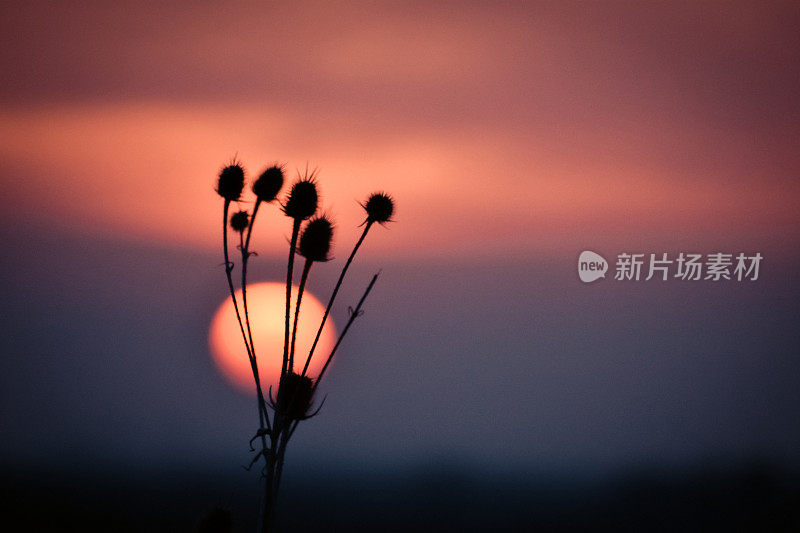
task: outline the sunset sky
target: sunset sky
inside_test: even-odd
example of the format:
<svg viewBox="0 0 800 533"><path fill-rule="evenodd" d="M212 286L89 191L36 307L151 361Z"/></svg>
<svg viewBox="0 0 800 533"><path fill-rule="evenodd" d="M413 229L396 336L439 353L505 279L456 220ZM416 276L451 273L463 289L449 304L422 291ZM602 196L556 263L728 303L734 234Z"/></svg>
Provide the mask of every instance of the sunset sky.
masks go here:
<svg viewBox="0 0 800 533"><path fill-rule="evenodd" d="M796 2L545 2L249 3L245 2L85 3L4 2L0 10L0 144L3 328L0 386L0 450L12 464L38 463L49 455L45 443L58 434L64 453L79 462L202 464L236 468L247 458L246 436L256 425L250 398L226 384L208 353L208 324L226 293L220 246L221 199L213 191L219 168L236 156L252 176L273 162L285 164L290 176L317 167L324 209L336 219L335 262L318 268L309 289L323 300L357 237L364 214L358 204L376 189L390 192L397 202L396 222L371 231L332 317L341 325L374 271L383 273L325 386L330 396L321 415L298 432L291 461L360 461L377 467L440 459L505 468L612 469L639 463L678 464L759 457L800 467L800 333L800 204L800 8ZM758 282L578 282L575 259L583 249L613 257L622 252L759 252L766 256ZM255 238L254 281L281 280L290 223L274 208L263 213Z"/></svg>
<svg viewBox="0 0 800 533"><path fill-rule="evenodd" d="M375 242L375 251L405 258L439 256L471 257L505 251L526 255L543 249L565 251L591 233L593 242L726 245L764 245L764 235L779 230L778 245L797 243L800 154L797 150L800 81L793 66L800 60L796 5L763 9L760 3L693 4L555 3L487 9L480 4L386 4L371 6L321 3L298 6L289 3L258 9L234 3L222 11L214 3L135 6L4 5L0 134L4 171L9 177L3 205L21 215L46 214L71 230L209 249L216 247L216 198L208 193L215 169L236 154L254 173L270 161L321 168L326 204L342 222L356 222L353 203L375 186L392 191L401 206L391 241ZM271 246L283 238L273 232Z"/></svg>

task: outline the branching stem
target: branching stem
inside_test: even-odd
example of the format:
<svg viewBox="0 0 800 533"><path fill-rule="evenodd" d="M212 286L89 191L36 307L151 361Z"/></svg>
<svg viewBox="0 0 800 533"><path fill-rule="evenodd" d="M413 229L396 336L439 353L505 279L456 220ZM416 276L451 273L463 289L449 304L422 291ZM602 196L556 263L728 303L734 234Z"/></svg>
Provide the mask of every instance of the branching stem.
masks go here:
<svg viewBox="0 0 800 533"><path fill-rule="evenodd" d="M355 320L360 315L362 306L363 304L378 278L379 272L373 276L373 277L358 303L356 307L351 313L349 319L337 340L327 360L315 382L312 390L312 394L316 389L342 341L350 327Z"/></svg>
<svg viewBox="0 0 800 533"><path fill-rule="evenodd" d="M230 292L236 315L245 344L246 349L248 353L248 357L251 357L251 350L247 338L235 294L232 278L233 263L230 262L229 258L227 233L228 227L228 214L231 201L226 199L223 208L223 246L225 266L226 275Z"/></svg>
<svg viewBox="0 0 800 533"><path fill-rule="evenodd" d="M326 321L347 271L357 252L364 240L373 223L374 222L368 220L360 237L353 249L344 266L332 293L329 300L322 319L303 369L302 375L306 374Z"/></svg>
<svg viewBox="0 0 800 533"><path fill-rule="evenodd" d="M257 396L260 429L262 430L261 434L262 448L265 450L267 446L263 431L266 428L271 430L270 422L261 384L249 315L247 295L247 267L250 256L249 246L253 228L258 210L261 202L257 199L249 222L246 239L243 243L243 233L239 233L240 243L239 247L242 255L242 299L245 321L250 348L249 352L251 367L253 373Z"/></svg>

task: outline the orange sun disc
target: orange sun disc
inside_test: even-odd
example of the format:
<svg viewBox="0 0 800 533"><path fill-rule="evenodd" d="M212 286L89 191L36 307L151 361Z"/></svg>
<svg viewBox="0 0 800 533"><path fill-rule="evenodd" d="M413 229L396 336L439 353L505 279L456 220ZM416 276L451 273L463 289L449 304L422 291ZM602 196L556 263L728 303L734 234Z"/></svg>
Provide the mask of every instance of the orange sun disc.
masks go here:
<svg viewBox="0 0 800 533"><path fill-rule="evenodd" d="M248 310L263 393L267 396L270 384L275 395L282 364L285 320L285 284L274 282L262 282L247 286ZM255 395L255 386L251 367L232 301L229 296L216 311L210 325L209 341L210 351L217 366L230 383L239 390ZM302 299L295 351L294 368L297 373L302 370L322 318L325 307L306 289ZM336 331L330 315L323 329L307 373L312 378L318 375L336 340ZM294 286L292 293L290 328L293 323L298 286ZM236 294L240 311L244 322L241 289Z"/></svg>

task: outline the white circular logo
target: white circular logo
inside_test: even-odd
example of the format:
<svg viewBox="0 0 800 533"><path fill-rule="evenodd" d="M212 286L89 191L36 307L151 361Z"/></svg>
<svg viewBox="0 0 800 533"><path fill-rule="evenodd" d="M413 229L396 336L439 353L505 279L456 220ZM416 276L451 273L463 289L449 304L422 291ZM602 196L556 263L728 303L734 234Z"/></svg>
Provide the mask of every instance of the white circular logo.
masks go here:
<svg viewBox="0 0 800 533"><path fill-rule="evenodd" d="M578 260L578 273L582 282L589 283L601 278L605 278L605 274L608 269L608 263L603 257L596 253L591 251L582 251Z"/></svg>

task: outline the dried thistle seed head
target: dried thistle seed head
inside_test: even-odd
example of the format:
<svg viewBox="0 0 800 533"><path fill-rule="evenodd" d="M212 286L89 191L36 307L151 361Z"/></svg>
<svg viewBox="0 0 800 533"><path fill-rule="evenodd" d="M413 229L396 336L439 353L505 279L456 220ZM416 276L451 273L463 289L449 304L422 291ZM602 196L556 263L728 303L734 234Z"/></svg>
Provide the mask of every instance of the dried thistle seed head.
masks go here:
<svg viewBox="0 0 800 533"><path fill-rule="evenodd" d="M237 232L241 233L247 228L249 219L249 215L247 211L238 211L231 216L230 221L230 225L233 230Z"/></svg>
<svg viewBox="0 0 800 533"><path fill-rule="evenodd" d="M300 419L306 416L311 406L313 390L313 383L310 377L301 375L293 372L285 374L281 377L278 391L277 404L277 409L285 416L290 419Z"/></svg>
<svg viewBox="0 0 800 533"><path fill-rule="evenodd" d="M220 171L217 189L218 194L228 201L236 201L240 198L244 185L244 169L240 163L235 161L226 166Z"/></svg>
<svg viewBox="0 0 800 533"><path fill-rule="evenodd" d="M333 235L333 225L330 220L325 214L309 221L306 226L300 238L297 252L310 261L321 262L330 260L328 256L331 246Z"/></svg>
<svg viewBox="0 0 800 533"><path fill-rule="evenodd" d="M304 220L312 216L317 211L318 195L316 184L313 175L302 178L293 184L288 197L283 207L284 213L288 216L298 220Z"/></svg>
<svg viewBox="0 0 800 533"><path fill-rule="evenodd" d="M264 170L253 184L252 189L254 193L260 201L267 202L273 201L277 196L283 186L284 180L284 173L282 165L273 165Z"/></svg>
<svg viewBox="0 0 800 533"><path fill-rule="evenodd" d="M394 202L390 195L382 192L378 192L371 195L365 204L362 204L367 213L367 222L377 222L382 224L390 220L394 210Z"/></svg>

